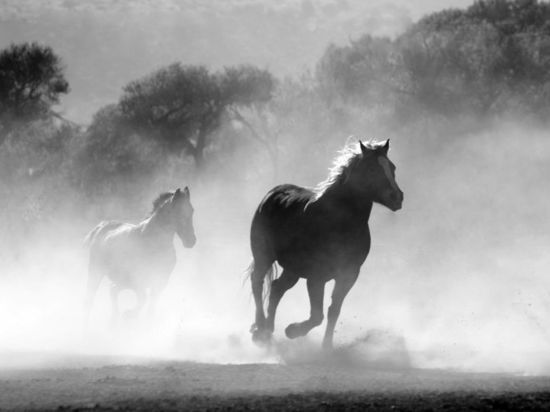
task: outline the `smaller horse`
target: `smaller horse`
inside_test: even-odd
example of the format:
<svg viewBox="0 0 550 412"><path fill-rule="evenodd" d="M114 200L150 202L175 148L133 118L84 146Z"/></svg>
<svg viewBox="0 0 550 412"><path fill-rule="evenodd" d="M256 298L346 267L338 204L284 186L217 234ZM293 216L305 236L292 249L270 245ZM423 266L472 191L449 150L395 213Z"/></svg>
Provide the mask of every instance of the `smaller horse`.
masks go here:
<svg viewBox="0 0 550 412"><path fill-rule="evenodd" d="M118 294L126 288L135 291L137 302L135 308L127 313L130 317L140 313L149 296L149 312L153 314L158 296L164 289L175 266L176 256L173 240L176 233L185 247L192 248L196 242L193 224L193 208L190 201L190 191L186 186L183 191L178 189L174 192L161 193L153 203L153 211L147 218L137 224L125 223L113 221L104 221L99 224L86 236L85 243L90 246L90 253L87 292L85 300L85 310L86 322L88 321L95 293L105 275L111 280L111 296L114 321L118 316Z"/></svg>
<svg viewBox="0 0 550 412"><path fill-rule="evenodd" d="M331 280L335 281L332 296L332 302L328 310L326 330L323 341L323 348L332 348L334 330L344 299L358 278L361 266L369 253L371 241L368 223L373 203L378 203L394 211L401 209L404 195L395 181L395 167L388 157L389 140L383 143L367 144L359 143L355 148L349 147L337 158L328 178L313 190L289 184L276 186L266 195L258 207L252 221L250 238L253 262L250 268L250 276L256 309L255 321L251 329L254 341L268 341L274 330L274 324L277 307L285 292L296 284L300 278L306 278L311 310L309 318L303 321L290 324L285 331L288 338L303 336L323 321L323 304L325 284ZM265 277L271 285L266 318L263 305L263 286ZM283 270L278 279L273 279L273 266L277 261Z"/></svg>

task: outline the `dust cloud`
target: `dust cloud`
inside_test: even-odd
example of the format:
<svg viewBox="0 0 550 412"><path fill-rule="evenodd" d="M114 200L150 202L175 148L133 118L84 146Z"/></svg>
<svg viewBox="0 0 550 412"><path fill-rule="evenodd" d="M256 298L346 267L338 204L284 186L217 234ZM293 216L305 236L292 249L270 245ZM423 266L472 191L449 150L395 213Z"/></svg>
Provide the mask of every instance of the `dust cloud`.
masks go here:
<svg viewBox="0 0 550 412"><path fill-rule="evenodd" d="M193 249L184 249L176 237L178 262L153 318L143 315L137 320L124 319L117 325L111 324L108 282L105 278L97 294L89 327L84 329L82 307L87 271L87 251L81 240L98 221L95 216L73 216L60 223L52 223L41 234L29 238L15 255L3 254L0 301L0 360L5 367L41 366L55 359L77 355L104 355L112 359L173 359L221 363L272 362L294 363L332 361L361 367L438 368L490 372L546 374L550 368L549 292L547 247L550 234L549 188L543 181L549 174L549 132L508 122L465 137L434 144L429 135L411 138L402 133L393 136L390 157L397 166L397 179L405 194L404 208L396 214L376 205L370 220L373 246L359 279L346 300L337 329L335 354L328 356L319 349L324 325L312 331L307 338L288 342L282 331L288 323L307 318L309 309L303 280L285 295L279 309L273 346L257 347L251 341L248 329L253 320L253 304L244 272L250 261L248 229L255 206L274 183L272 176L245 175L236 184L233 175L200 179L165 178L170 187L146 187L132 211L118 210L119 215L146 217L156 193L190 184L197 243ZM311 186L322 179L330 162L329 156L318 164L299 164L283 169L278 180ZM129 291L121 296L122 309L130 309L136 300ZM241 152L243 166L251 153ZM326 293L325 308L331 295Z"/></svg>
<svg viewBox="0 0 550 412"><path fill-rule="evenodd" d="M362 329L379 328L404 339L413 365L425 367L462 369L475 371L547 373L550 359L547 350L550 336L548 318L550 307L547 271L548 261L546 250L549 239L549 189L543 182L548 172L548 132L509 121L463 138L449 140L439 147L426 138L408 143L394 142L394 151L391 155L397 165L398 180L405 194L404 209L395 215L376 207L372 218L373 246L370 257L365 264L359 286L351 292L345 311L354 319L341 326L349 338Z"/></svg>
<svg viewBox="0 0 550 412"><path fill-rule="evenodd" d="M168 359L221 363L277 362L286 364L328 362L359 368L439 368L465 371L550 374L550 256L550 185L550 131L522 120L501 118L494 124L460 136L430 128L406 130L397 125L378 125L362 107L337 108L335 118L343 118L339 133L316 144L330 126L314 101L288 93L296 105L279 117L304 133L279 137L277 171L270 170L270 159L259 144L229 141L212 168L197 178L188 166L176 163L155 169L155 176L140 176L113 197L89 196L86 205L81 194L64 187L51 193L1 177L0 188L14 212L0 210L0 368L85 365L91 358L107 363ZM88 122L97 108L117 100L125 83L174 61L216 68L245 62L267 67L277 75L298 75L320 57L329 43L346 44L364 34L394 36L427 11L470 4L469 0L415 2L413 11L406 1L380 2L320 2L285 2L273 7L274 2L204 2L162 2L169 8L143 1L130 13L130 2L108 3L57 1L39 6L30 1L10 0L3 3L0 43L44 39L64 58L72 91L61 104L62 113L73 121ZM282 332L289 323L305 319L310 314L305 283L301 281L284 296L279 308L273 344L265 348L252 344L249 328L253 320L253 302L244 273L251 260L248 232L254 210L267 191L280 182L313 187L324 178L337 150L357 140L347 138L351 133L366 140L391 138L390 157L397 166L397 180L405 195L403 209L395 214L377 204L371 216L372 247L358 281L345 301L335 335L336 350L331 355L320 350L324 324L300 340L288 341ZM151 202L160 192L190 186L197 245L185 250L176 237L177 265L160 300L155 316L111 322L108 279L104 279L95 299L90 324L85 328L83 308L89 253L82 240L100 220L140 221L151 211ZM24 216L40 213L32 209L34 192L62 207L54 216L41 217L39 224ZM136 297L128 291L119 298L122 311L132 308ZM330 301L331 282L325 294L325 313ZM301 119L305 106L311 119Z"/></svg>

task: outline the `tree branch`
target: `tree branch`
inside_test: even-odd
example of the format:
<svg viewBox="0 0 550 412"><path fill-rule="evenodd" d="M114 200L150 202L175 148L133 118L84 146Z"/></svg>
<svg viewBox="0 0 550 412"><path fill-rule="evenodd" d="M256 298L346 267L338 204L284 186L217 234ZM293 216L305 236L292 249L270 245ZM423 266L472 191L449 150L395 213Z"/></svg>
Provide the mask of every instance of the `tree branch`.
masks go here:
<svg viewBox="0 0 550 412"><path fill-rule="evenodd" d="M79 128L83 126L79 124L64 117L60 114L50 109L49 114L52 116L58 119L71 126Z"/></svg>
<svg viewBox="0 0 550 412"><path fill-rule="evenodd" d="M257 141L261 143L266 149L272 162L273 167L274 177L276 177L278 170L278 166L277 151L275 147L274 149L267 139L262 138L250 122L239 112L234 108L230 110L235 119L243 124L250 132L253 138Z"/></svg>

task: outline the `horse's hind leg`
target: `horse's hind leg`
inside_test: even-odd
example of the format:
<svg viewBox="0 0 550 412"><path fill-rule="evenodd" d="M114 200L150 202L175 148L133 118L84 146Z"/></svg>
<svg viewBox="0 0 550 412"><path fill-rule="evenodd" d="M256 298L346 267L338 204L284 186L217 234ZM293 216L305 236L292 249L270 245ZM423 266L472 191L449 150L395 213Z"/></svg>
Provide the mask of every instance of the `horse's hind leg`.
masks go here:
<svg viewBox="0 0 550 412"><path fill-rule="evenodd" d="M307 279L307 286L311 309L309 319L303 322L290 324L285 330L287 337L291 339L306 335L311 329L321 324L323 320L323 303L325 283L323 280L315 280Z"/></svg>
<svg viewBox="0 0 550 412"><path fill-rule="evenodd" d="M264 279L273 262L270 262L264 259L254 259L253 266L250 276L252 289L255 305L255 322L252 326L251 329L254 341L262 341L269 338L269 333L266 328L266 320L263 305L263 291Z"/></svg>
<svg viewBox="0 0 550 412"><path fill-rule="evenodd" d="M299 276L287 270L284 270L279 278L273 281L271 287L269 299L268 310L267 309L268 314L266 322L266 327L270 332L274 332L274 324L276 312L279 303L285 292L296 284L299 279Z"/></svg>

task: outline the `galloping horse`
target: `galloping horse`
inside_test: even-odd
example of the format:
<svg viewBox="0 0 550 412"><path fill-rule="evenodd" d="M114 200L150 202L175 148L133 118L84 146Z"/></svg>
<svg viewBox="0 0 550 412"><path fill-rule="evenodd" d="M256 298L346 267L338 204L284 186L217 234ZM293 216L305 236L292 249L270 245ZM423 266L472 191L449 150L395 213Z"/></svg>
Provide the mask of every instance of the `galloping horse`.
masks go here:
<svg viewBox="0 0 550 412"><path fill-rule="evenodd" d="M402 207L403 195L395 180L395 167L388 158L389 140L385 142L365 145L361 142L355 147L347 147L336 160L328 178L313 190L289 184L279 185L272 189L259 204L252 221L250 238L253 260L250 270L252 289L256 309L255 321L251 329L253 340L262 342L270 339L273 332L276 309L284 293L296 284L299 278L306 278L311 309L309 319L302 322L290 324L285 331L287 337L292 339L306 334L323 321L323 304L325 283L335 279L331 305L328 310L326 330L323 341L323 349L332 348L334 328L344 299L357 279L361 266L369 253L371 241L368 222L374 201L396 211ZM266 319L263 304L263 286L266 275L270 284L269 298ZM275 260L284 270L277 279L273 279Z"/></svg>
<svg viewBox="0 0 550 412"><path fill-rule="evenodd" d="M149 217L137 224L124 223L112 221L103 221L88 234L85 241L90 245L89 269L85 309L86 321L89 316L94 296L103 277L106 276L112 281L111 292L114 319L118 316L118 293L126 288L136 292L137 306L128 314L137 315L146 303L147 291L149 295L149 310L153 313L158 295L165 287L176 262L176 257L173 241L175 233L179 236L184 246L188 248L193 247L196 241L193 224L193 208L190 201L190 193L187 187L183 191L179 189L174 192L161 193L153 203L153 210Z"/></svg>

